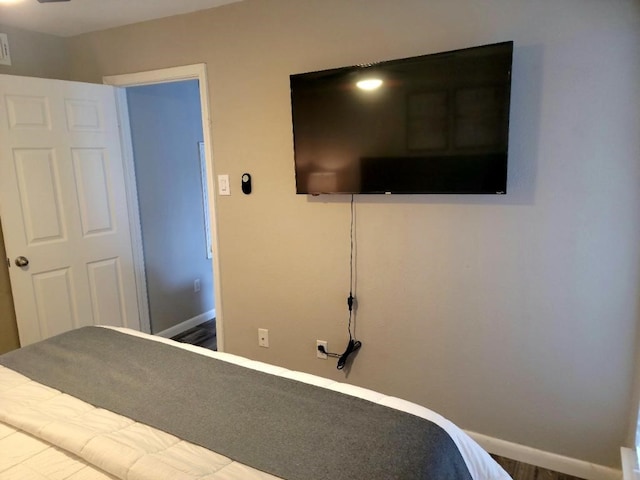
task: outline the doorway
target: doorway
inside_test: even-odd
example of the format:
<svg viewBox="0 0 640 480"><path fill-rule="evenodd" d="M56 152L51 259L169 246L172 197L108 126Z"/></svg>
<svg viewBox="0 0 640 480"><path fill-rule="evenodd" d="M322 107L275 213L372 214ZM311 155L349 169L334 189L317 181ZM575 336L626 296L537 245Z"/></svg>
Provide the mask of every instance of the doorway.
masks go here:
<svg viewBox="0 0 640 480"><path fill-rule="evenodd" d="M151 332L165 336L171 336L193 326L215 318L214 287L211 244L208 240L208 209L206 185L203 181L204 161L202 154L203 139L198 80L185 81L126 87L141 228Z"/></svg>
<svg viewBox="0 0 640 480"><path fill-rule="evenodd" d="M218 349L222 350L223 339L219 300L219 282L213 184L206 73L204 64L155 71L105 77L104 83L122 88L118 92L120 113L125 137L123 144L133 148L125 158L131 173L128 183L131 198L138 198L139 202L133 201L130 217L133 232L141 319L145 317L152 333L167 337L173 337L215 316L216 320ZM178 135L182 133L181 145L175 151L171 140Z"/></svg>

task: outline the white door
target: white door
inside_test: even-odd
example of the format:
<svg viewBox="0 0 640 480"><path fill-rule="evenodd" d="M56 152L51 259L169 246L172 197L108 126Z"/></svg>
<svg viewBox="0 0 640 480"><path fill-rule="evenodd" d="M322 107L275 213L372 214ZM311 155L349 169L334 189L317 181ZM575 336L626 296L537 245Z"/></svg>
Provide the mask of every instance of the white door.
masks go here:
<svg viewBox="0 0 640 480"><path fill-rule="evenodd" d="M4 75L0 75L0 217L4 235L20 339L23 346L80 326L97 324L122 326L140 330L124 180L124 176L114 88L110 86ZM20 260L28 265L19 266Z"/></svg>

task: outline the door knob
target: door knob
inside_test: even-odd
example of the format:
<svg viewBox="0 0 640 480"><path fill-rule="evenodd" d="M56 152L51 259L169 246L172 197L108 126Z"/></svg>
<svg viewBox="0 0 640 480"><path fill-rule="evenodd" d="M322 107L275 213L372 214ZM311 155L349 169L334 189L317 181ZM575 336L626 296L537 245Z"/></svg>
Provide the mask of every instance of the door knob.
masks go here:
<svg viewBox="0 0 640 480"><path fill-rule="evenodd" d="M24 267L28 266L29 262L29 261L26 257L22 256L20 256L16 258L15 261L16 266L20 267Z"/></svg>

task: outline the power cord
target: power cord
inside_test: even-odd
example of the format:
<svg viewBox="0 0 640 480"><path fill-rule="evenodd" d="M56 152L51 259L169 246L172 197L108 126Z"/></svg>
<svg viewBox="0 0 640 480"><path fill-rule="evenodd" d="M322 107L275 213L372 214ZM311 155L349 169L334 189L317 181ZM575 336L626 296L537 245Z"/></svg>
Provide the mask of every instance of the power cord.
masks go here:
<svg viewBox="0 0 640 480"><path fill-rule="evenodd" d="M350 339L346 349L344 353L340 354L326 351L326 349L321 345L318 346L318 351L330 357L334 358L338 358L337 369L342 370L345 366L348 359L350 355L358 350L362 345L360 341Z"/></svg>
<svg viewBox="0 0 640 480"><path fill-rule="evenodd" d="M341 354L326 351L322 344L317 347L318 351L332 358L338 358L337 369L342 370L345 366L350 355L358 351L363 344L359 341L354 339L352 333L352 325L353 311L355 300L353 293L354 281L354 219L355 215L354 196L352 193L350 208L351 213L350 234L350 291L347 302L349 312L348 323L348 327L349 341L345 351Z"/></svg>
<svg viewBox="0 0 640 480"><path fill-rule="evenodd" d="M338 358L337 369L342 370L351 354L356 352L363 345L359 340L354 340L351 334L351 328L349 328L349 341L344 353L340 354L332 352L328 352L323 345L318 345L317 349L322 353L333 358ZM347 299L348 306L350 314L349 315L349 325L350 327L352 312L355 298L351 293Z"/></svg>

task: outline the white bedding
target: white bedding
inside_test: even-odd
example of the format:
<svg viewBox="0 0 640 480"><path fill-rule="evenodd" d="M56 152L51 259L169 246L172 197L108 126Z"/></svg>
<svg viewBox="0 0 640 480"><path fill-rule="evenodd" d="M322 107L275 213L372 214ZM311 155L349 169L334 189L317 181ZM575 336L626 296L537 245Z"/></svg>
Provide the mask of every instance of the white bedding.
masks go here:
<svg viewBox="0 0 640 480"><path fill-rule="evenodd" d="M103 409L96 408L75 398L33 381L7 368L0 366L0 480L22 479L75 480L93 479L152 480L272 480L277 478L165 433ZM361 398L425 418L445 429L458 447L474 480L508 480L509 476L489 455L461 430L445 418L419 405L366 389L220 352L215 352L126 329L115 328L121 332L154 340L249 368L311 384Z"/></svg>

